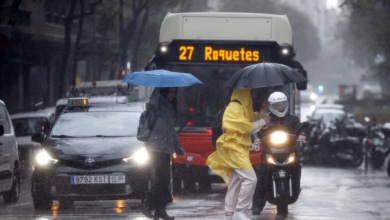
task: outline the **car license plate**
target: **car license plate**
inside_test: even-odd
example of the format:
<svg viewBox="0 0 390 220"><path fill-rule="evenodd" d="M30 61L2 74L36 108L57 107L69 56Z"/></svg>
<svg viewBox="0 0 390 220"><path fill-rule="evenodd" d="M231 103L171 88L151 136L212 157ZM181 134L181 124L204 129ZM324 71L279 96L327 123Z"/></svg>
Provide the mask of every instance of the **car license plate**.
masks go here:
<svg viewBox="0 0 390 220"><path fill-rule="evenodd" d="M88 176L85 175L81 176L71 176L71 182L72 186L74 184L118 184L125 183L125 175L98 175Z"/></svg>

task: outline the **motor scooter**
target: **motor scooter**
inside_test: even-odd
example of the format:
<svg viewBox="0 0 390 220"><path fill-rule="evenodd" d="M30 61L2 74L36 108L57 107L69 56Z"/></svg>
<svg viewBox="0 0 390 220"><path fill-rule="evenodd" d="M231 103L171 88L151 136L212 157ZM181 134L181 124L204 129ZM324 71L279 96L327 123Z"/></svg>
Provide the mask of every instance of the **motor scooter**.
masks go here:
<svg viewBox="0 0 390 220"><path fill-rule="evenodd" d="M385 123L382 127L382 131L384 134L386 138L386 144L385 159L390 153L390 123ZM390 177L390 160L389 158L387 165L387 170L386 168L388 176Z"/></svg>
<svg viewBox="0 0 390 220"><path fill-rule="evenodd" d="M311 122L311 128L307 143L304 146L302 150L303 160L304 163L310 163L320 165L329 165L345 167L357 167L361 165L363 161L363 156L362 145L359 137L352 135L355 129L356 128L346 126L344 120L336 119L327 125L320 118Z"/></svg>
<svg viewBox="0 0 390 220"><path fill-rule="evenodd" d="M281 130L275 130L268 135L261 138L261 146L264 147L265 159L267 184L266 185L266 200L270 203L277 206L277 211L279 215L286 216L288 213L288 205L296 202L299 196L300 192L301 165L300 162L300 150L302 142L297 141L297 136L294 134L289 134Z"/></svg>
<svg viewBox="0 0 390 220"><path fill-rule="evenodd" d="M388 148L386 139L384 131L380 126L375 123L374 124L367 126L366 136L364 137L362 142L363 144L363 148L365 155L365 169L369 168L368 167L368 162L370 161L373 168L376 169L380 169L383 165L385 161L386 157L388 153ZM367 123L370 120L366 120Z"/></svg>
<svg viewBox="0 0 390 220"><path fill-rule="evenodd" d="M320 145L321 141L326 133L325 134L326 126L321 117L320 118L315 120L311 119L309 122L309 130L306 143L303 146L301 150L301 160L304 164L308 164L321 165L327 162L326 152L327 150L325 146Z"/></svg>
<svg viewBox="0 0 390 220"><path fill-rule="evenodd" d="M335 119L331 126L329 126L328 137L324 138L324 144L328 145L330 150L330 158L337 166L346 167L359 167L363 162L364 157L362 144L360 138L357 137L351 134L350 128L347 127L343 120Z"/></svg>

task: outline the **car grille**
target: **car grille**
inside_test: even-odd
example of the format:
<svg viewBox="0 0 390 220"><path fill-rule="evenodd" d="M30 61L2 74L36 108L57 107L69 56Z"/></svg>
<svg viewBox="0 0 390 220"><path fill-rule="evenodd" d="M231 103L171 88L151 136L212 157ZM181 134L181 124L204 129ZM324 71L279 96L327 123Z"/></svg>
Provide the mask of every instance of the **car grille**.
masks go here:
<svg viewBox="0 0 390 220"><path fill-rule="evenodd" d="M92 165L86 165L85 160L87 158L82 158L84 159L74 160L64 160L62 159L58 161L58 165L61 166L71 167L79 169L84 169L88 170L95 169L99 169L103 168L117 165L122 163L123 162L122 159L117 159L101 161L96 160L94 164Z"/></svg>

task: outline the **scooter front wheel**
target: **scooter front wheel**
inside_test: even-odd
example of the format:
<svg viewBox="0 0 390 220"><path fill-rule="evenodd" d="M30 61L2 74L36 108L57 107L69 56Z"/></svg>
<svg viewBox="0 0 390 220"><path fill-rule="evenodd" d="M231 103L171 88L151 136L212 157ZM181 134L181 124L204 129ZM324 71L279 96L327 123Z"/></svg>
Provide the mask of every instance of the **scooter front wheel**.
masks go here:
<svg viewBox="0 0 390 220"><path fill-rule="evenodd" d="M288 214L288 205L286 204L280 204L282 205L277 205L277 215L284 216L285 218Z"/></svg>

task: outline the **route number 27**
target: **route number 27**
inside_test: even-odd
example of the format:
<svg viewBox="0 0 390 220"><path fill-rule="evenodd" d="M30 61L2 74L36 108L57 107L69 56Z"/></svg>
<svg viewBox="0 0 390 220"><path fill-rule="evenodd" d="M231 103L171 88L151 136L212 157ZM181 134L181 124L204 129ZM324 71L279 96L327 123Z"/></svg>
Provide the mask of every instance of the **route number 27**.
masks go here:
<svg viewBox="0 0 390 220"><path fill-rule="evenodd" d="M179 60L185 61L189 61L192 60L193 50L194 52L194 46L180 46L179 49L180 53L179 58Z"/></svg>

